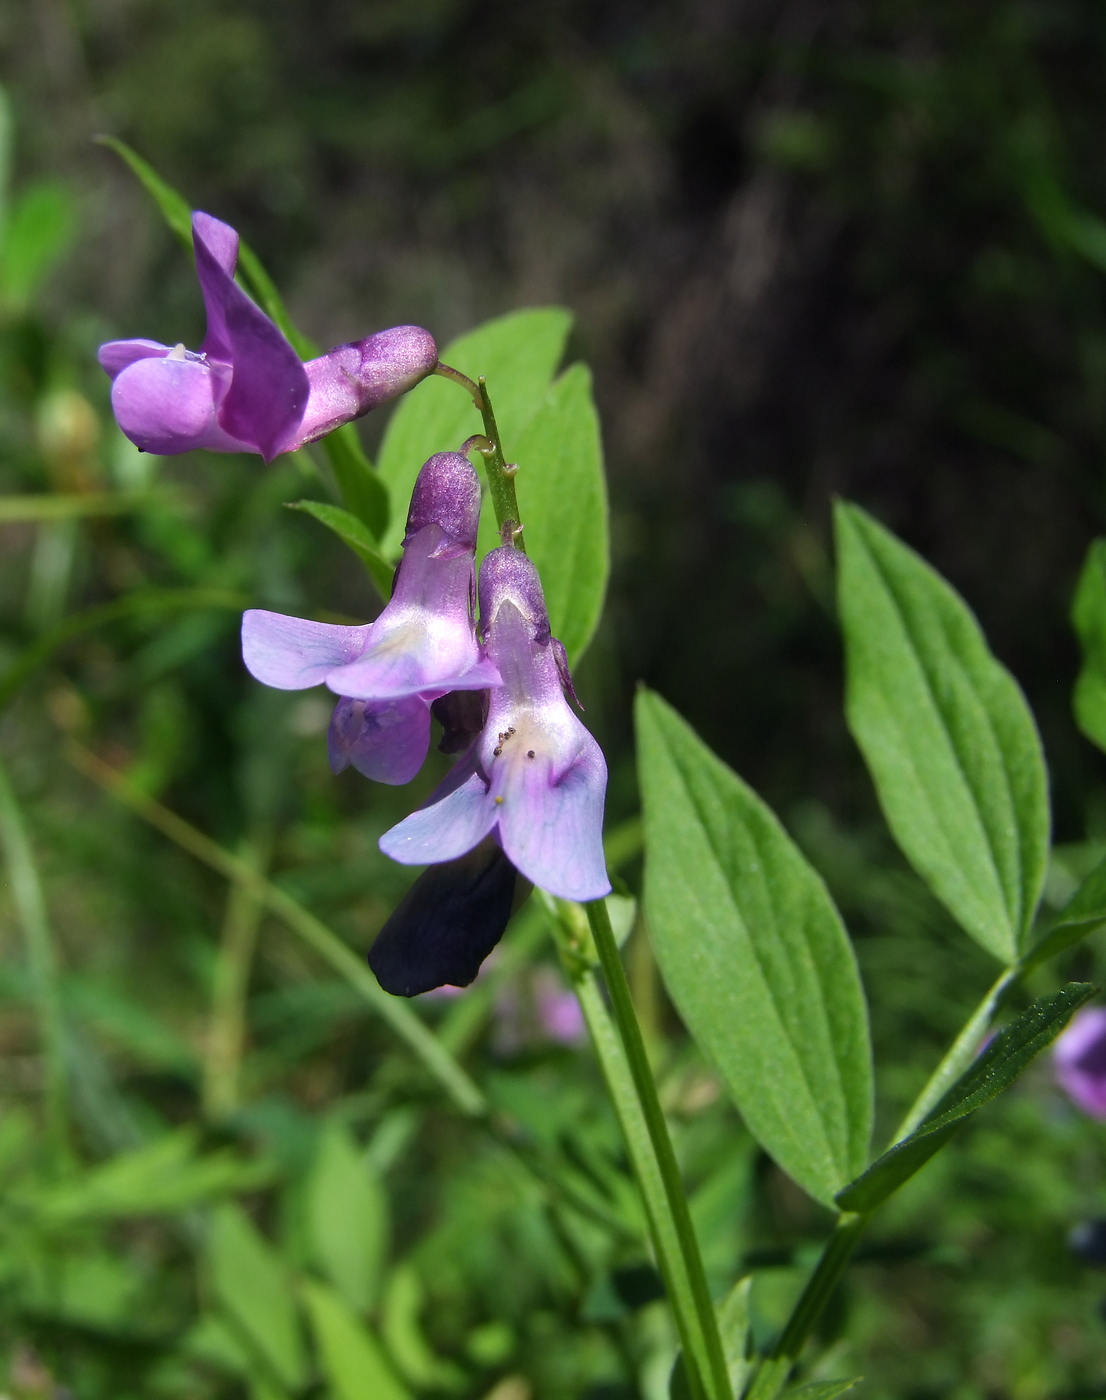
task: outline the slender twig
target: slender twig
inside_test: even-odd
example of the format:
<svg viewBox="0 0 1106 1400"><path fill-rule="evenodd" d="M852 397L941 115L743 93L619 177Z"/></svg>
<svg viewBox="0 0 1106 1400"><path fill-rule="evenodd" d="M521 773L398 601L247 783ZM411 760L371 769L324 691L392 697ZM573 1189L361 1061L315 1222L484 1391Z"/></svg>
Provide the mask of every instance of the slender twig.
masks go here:
<svg viewBox="0 0 1106 1400"><path fill-rule="evenodd" d="M61 1170L68 1156L69 1142L66 1037L59 983L58 958L43 891L20 806L4 766L0 763L0 843L3 847L15 911L22 930L30 980L38 1018L39 1034L45 1069L45 1103L48 1139L55 1169Z"/></svg>

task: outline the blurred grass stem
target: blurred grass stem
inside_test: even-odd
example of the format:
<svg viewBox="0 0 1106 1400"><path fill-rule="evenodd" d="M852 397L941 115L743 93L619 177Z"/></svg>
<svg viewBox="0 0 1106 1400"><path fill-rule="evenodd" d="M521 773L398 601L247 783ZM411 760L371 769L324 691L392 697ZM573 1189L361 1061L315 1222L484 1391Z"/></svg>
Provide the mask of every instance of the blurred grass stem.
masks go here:
<svg viewBox="0 0 1106 1400"><path fill-rule="evenodd" d="M292 897L265 878L249 862L229 852L156 801L134 787L125 777L84 747L70 739L65 742L64 753L70 763L170 839L223 876L251 891L259 903L274 915L363 996L415 1054L465 1116L483 1117L490 1109L481 1090L407 1004L383 991L365 962L334 933Z"/></svg>
<svg viewBox="0 0 1106 1400"><path fill-rule="evenodd" d="M235 880L230 887L214 970L211 1013L203 1066L202 1105L205 1116L216 1121L231 1114L238 1107L240 1071L246 1037L246 1006L250 976L264 905L255 888ZM271 832L264 831L244 840L240 856L260 877L265 875L272 848Z"/></svg>
<svg viewBox="0 0 1106 1400"><path fill-rule="evenodd" d="M0 762L0 838L8 870L12 899L23 937L45 1068L45 1105L48 1140L55 1169L60 1171L67 1161L69 1144L68 1093L65 1027L60 993L58 959L42 886L21 809L5 767Z"/></svg>

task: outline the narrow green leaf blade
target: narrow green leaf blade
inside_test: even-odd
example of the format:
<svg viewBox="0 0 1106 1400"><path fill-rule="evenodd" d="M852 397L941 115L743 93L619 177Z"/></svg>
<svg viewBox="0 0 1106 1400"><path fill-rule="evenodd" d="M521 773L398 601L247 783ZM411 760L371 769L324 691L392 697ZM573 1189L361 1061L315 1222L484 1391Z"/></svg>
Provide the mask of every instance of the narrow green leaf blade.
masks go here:
<svg viewBox="0 0 1106 1400"><path fill-rule="evenodd" d="M645 904L651 935L666 986L692 1036L718 1068L753 1135L786 1171L815 1198L827 1203L866 1159L873 1106L866 1005L852 948L828 892L765 804L699 740L683 720L658 696L642 690L635 706L646 839Z"/></svg>
<svg viewBox="0 0 1106 1400"><path fill-rule="evenodd" d="M1097 991L1092 984L1073 983L1053 994L1040 998L999 1033L963 1075L956 1081L916 1130L874 1162L861 1176L837 1194L837 1203L844 1211L871 1211L921 1168L945 1143L968 1116L1001 1093L1045 1046L1057 1036L1076 1009Z"/></svg>
<svg viewBox="0 0 1106 1400"><path fill-rule="evenodd" d="M320 444L334 473L346 508L364 522L377 541L386 531L392 513L387 488L365 454L353 423L348 423L327 435Z"/></svg>
<svg viewBox="0 0 1106 1400"><path fill-rule="evenodd" d="M1036 945L1023 960L1024 971L1028 971L1060 954L1106 922L1106 859L1104 859L1088 875L1065 906L1057 913Z"/></svg>
<svg viewBox="0 0 1106 1400"><path fill-rule="evenodd" d="M293 503L287 503L287 508L300 511L313 517L333 532L354 551L365 566L385 601L391 596L394 569L381 554L368 527L354 515L340 507L327 503L304 499Z"/></svg>
<svg viewBox="0 0 1106 1400"><path fill-rule="evenodd" d="M155 171L151 165L127 144L112 136L102 135L97 140L117 153L128 166L158 207L166 223L188 251L192 250L191 209L187 201Z"/></svg>
<svg viewBox="0 0 1106 1400"><path fill-rule="evenodd" d="M608 511L599 423L587 367L578 363L569 368L552 386L543 403L517 441L516 489L527 549L540 571L553 634L564 643L571 662L577 662L594 634L602 609L609 572ZM499 544L493 512L485 510L481 523L480 548L485 552Z"/></svg>
<svg viewBox="0 0 1106 1400"><path fill-rule="evenodd" d="M558 306L520 310L487 322L444 347L440 359L472 378L487 377L505 453L510 461L518 460L517 444L526 426L541 406L560 361L572 319L568 311ZM398 553L411 492L419 469L435 452L457 450L467 438L482 431L482 420L467 394L453 382L432 375L400 400L389 422L379 453L378 470L391 495L392 520L380 546L389 559Z"/></svg>
<svg viewBox="0 0 1106 1400"><path fill-rule="evenodd" d="M410 1400L410 1392L391 1369L377 1340L349 1309L337 1293L323 1285L308 1280L304 1285L304 1297L326 1379L338 1400Z"/></svg>
<svg viewBox="0 0 1106 1400"><path fill-rule="evenodd" d="M1084 661L1074 691L1074 709L1077 722L1083 733L1102 749L1106 749L1106 539L1098 539L1092 543L1081 573L1073 604L1072 619L1083 649Z"/></svg>
<svg viewBox="0 0 1106 1400"><path fill-rule="evenodd" d="M388 1206L381 1182L343 1124L334 1121L323 1130L307 1188L307 1217L313 1260L354 1310L363 1314L372 1306L378 1293L388 1234Z"/></svg>
<svg viewBox="0 0 1106 1400"><path fill-rule="evenodd" d="M1014 962L1032 923L1044 879L1049 837L1047 778L1039 737L1020 688L989 650L977 622L960 597L929 565L859 508L840 503L836 513L839 572L839 605L846 646L848 723L869 767L891 831L913 866L969 934L1004 964Z"/></svg>
<svg viewBox="0 0 1106 1400"><path fill-rule="evenodd" d="M212 1213L208 1241L208 1263L212 1288L221 1305L261 1353L282 1385L295 1390L306 1381L307 1366L295 1303L281 1258L239 1207L228 1203Z"/></svg>
<svg viewBox="0 0 1106 1400"><path fill-rule="evenodd" d="M735 1396L741 1395L754 1367L754 1353L750 1332L750 1298L753 1279L750 1274L735 1283L729 1293L717 1306L719 1325L731 1386Z"/></svg>

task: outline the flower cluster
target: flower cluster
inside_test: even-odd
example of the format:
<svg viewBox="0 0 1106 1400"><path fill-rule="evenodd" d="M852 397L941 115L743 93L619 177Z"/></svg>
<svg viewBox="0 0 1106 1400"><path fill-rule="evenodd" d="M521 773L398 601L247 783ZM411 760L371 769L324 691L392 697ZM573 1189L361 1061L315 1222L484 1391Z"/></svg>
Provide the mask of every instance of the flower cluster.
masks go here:
<svg viewBox="0 0 1106 1400"><path fill-rule="evenodd" d="M349 765L376 781L400 785L414 778L428 755L432 715L444 726L440 749L459 756L451 772L425 804L381 837L381 849L399 863L428 866L384 926L368 958L385 989L408 997L445 984L468 985L500 937L513 909L535 884L565 899L592 900L610 892L601 839L607 769L600 748L569 706L575 699L564 648L552 634L538 572L527 556L510 544L492 551L475 571L481 487L470 461L458 452L441 452L424 463L414 488L393 595L374 622L342 627L255 609L244 614L242 633L243 660L255 679L288 691L325 684L337 697L328 733L329 759L336 774ZM303 364L282 332L234 282L239 238L232 228L199 211L192 221L196 267L207 313L207 334L198 352L137 338L101 346L99 360L113 380L112 405L121 430L141 449L170 455L198 448L259 453L267 460L315 440L413 386L438 366L434 339L418 326L393 327Z"/></svg>

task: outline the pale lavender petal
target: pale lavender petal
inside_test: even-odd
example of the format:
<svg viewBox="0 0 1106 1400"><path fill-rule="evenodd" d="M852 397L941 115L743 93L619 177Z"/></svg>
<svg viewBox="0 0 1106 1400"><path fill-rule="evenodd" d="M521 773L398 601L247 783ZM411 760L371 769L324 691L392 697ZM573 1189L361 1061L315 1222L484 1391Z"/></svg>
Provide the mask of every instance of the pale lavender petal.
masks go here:
<svg viewBox="0 0 1106 1400"><path fill-rule="evenodd" d="M379 841L380 850L391 858L402 864L431 864L451 860L471 850L494 827L499 809L482 776L466 765L467 779L439 798L445 783L432 798L429 804L417 810L384 834Z"/></svg>
<svg viewBox="0 0 1106 1400"><path fill-rule="evenodd" d="M222 371L197 358L139 358L117 374L112 387L112 408L121 430L142 450L168 456L204 447L227 451L249 450L249 445L230 438L216 420L215 405Z"/></svg>
<svg viewBox="0 0 1106 1400"><path fill-rule="evenodd" d="M322 683L333 670L358 654L368 632L368 626L344 626L320 623L261 610L249 610L243 615L242 634L243 658L247 668L256 679L275 688L288 690L306 688Z"/></svg>
<svg viewBox="0 0 1106 1400"><path fill-rule="evenodd" d="M1053 1052L1054 1067L1057 1081L1077 1106L1092 1117L1106 1119L1106 1007L1096 1006L1079 1010L1057 1040Z"/></svg>
<svg viewBox="0 0 1106 1400"><path fill-rule="evenodd" d="M225 234L216 232L210 246L207 240L215 227L224 231L228 227L198 212L193 219L194 247L198 275L208 315L208 331L201 351L213 359L226 361L234 367L230 387L218 407L218 423L232 438L251 444L268 462L295 439L309 396L308 378L297 354L274 323L236 285L226 265L229 244Z"/></svg>
<svg viewBox="0 0 1106 1400"><path fill-rule="evenodd" d="M506 741L514 749L508 761L497 764L492 791L499 799L499 839L507 856L524 877L552 894L577 901L595 900L611 892L601 840L607 772L599 745L580 726L581 748L567 767L560 769L539 746L538 737L525 749L529 737L523 728Z"/></svg>
<svg viewBox="0 0 1106 1400"><path fill-rule="evenodd" d="M426 702L417 697L379 702L368 702L344 697L337 702L328 733L328 753L332 771L338 774L351 763L363 775L376 781L395 785L407 783L416 776L426 758L430 735L430 711Z"/></svg>
<svg viewBox="0 0 1106 1400"><path fill-rule="evenodd" d="M311 392L293 445L300 446L314 441L336 428L365 414L378 405L407 391L432 371L437 362L437 348L430 333L416 326L401 326L377 333L360 341L335 347L326 354L304 365Z"/></svg>
<svg viewBox="0 0 1106 1400"><path fill-rule="evenodd" d="M147 339L131 339L106 343L99 348L97 360L113 381L123 369L139 360L149 358L165 358L172 348Z"/></svg>
<svg viewBox="0 0 1106 1400"><path fill-rule="evenodd" d="M458 665L436 664L447 651L447 646L435 647L433 638L425 634L432 629L413 629L409 636L410 650L404 650L400 638L392 638L378 651L368 650L354 662L333 671L326 676L326 683L335 693L363 698L381 698L425 694L433 698L453 690L483 690L499 684L499 672L488 660L479 660L463 669L464 657ZM448 655L455 655L459 648L448 645Z"/></svg>

